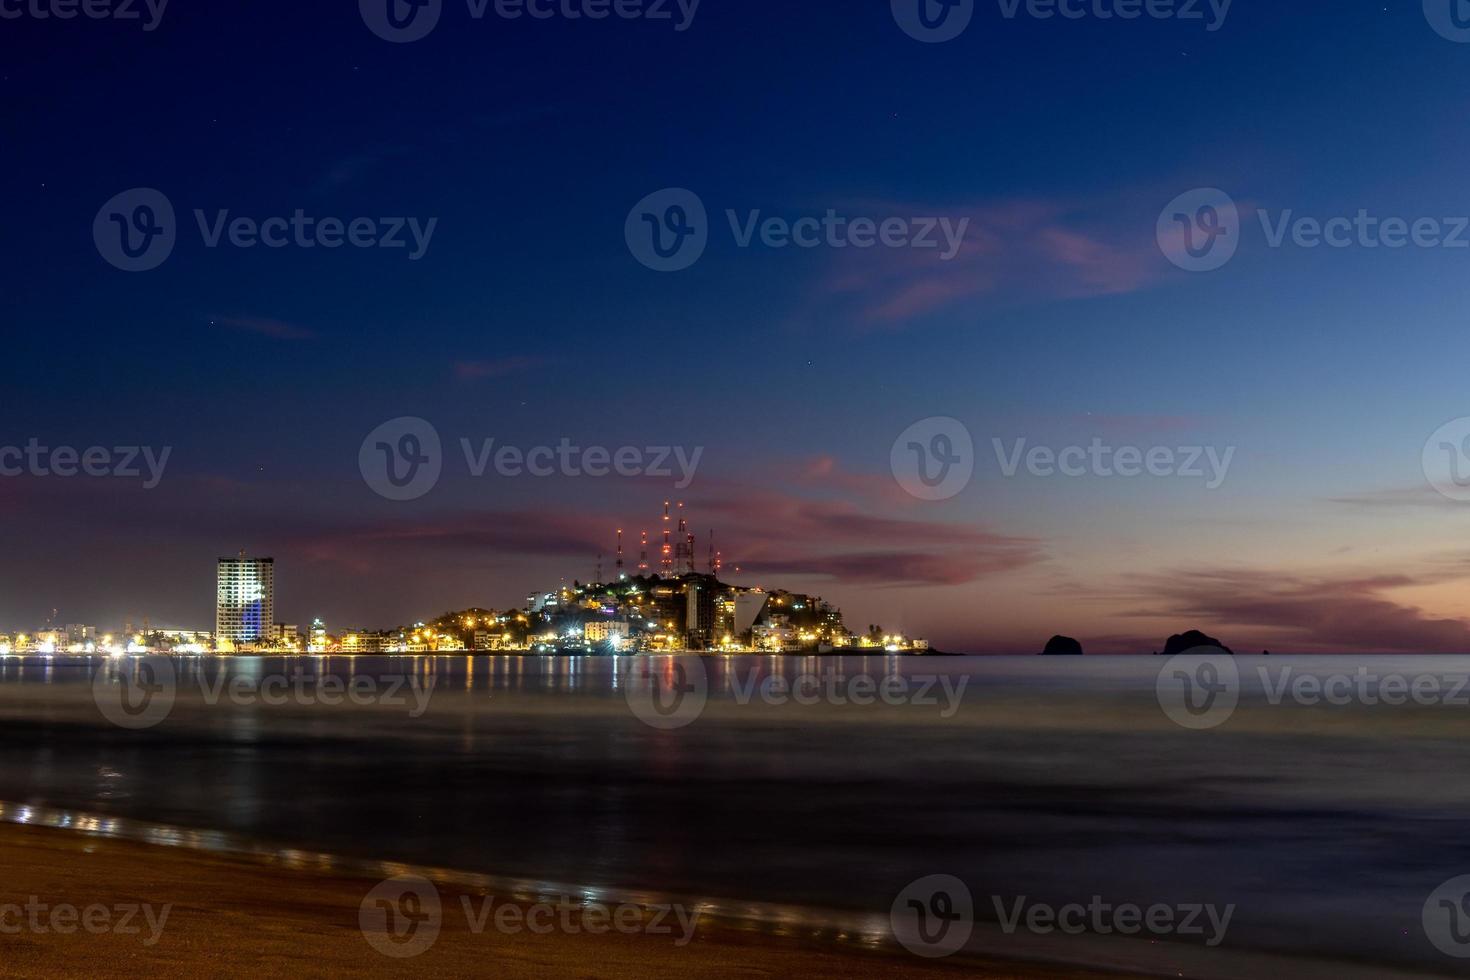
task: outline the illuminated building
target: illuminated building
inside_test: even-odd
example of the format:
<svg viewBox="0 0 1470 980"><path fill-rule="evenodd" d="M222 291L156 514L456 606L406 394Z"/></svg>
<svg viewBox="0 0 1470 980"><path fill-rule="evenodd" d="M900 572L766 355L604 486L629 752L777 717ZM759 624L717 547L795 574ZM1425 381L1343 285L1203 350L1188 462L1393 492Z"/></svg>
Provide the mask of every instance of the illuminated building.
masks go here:
<svg viewBox="0 0 1470 980"><path fill-rule="evenodd" d="M332 644L332 638L328 633L324 623L320 618L315 618L312 623L308 637L308 652L315 653L327 652Z"/></svg>
<svg viewBox="0 0 1470 980"><path fill-rule="evenodd" d="M775 622L765 625L758 625L753 628L753 645L758 648L778 652L793 648L797 640L797 631L783 622Z"/></svg>
<svg viewBox="0 0 1470 980"><path fill-rule="evenodd" d="M388 649L393 645L394 639L391 633L376 631L366 631L358 630L343 632L340 642L340 648L342 653L378 653Z"/></svg>
<svg viewBox="0 0 1470 980"><path fill-rule="evenodd" d="M715 627L715 583L713 578L693 574L686 576L685 593L686 650L702 650L710 647Z"/></svg>
<svg viewBox="0 0 1470 980"><path fill-rule="evenodd" d="M626 621L610 620L588 622L584 626L584 638L591 643L597 643L616 639L619 643L626 640L629 636L630 628Z"/></svg>
<svg viewBox="0 0 1470 980"><path fill-rule="evenodd" d="M237 558L219 558L217 566L216 641L221 647L231 648L242 645L270 644L274 639L274 563L272 558L248 558L242 551Z"/></svg>
<svg viewBox="0 0 1470 980"><path fill-rule="evenodd" d="M475 631L472 644L475 651L515 649L514 636L508 631L495 631L484 629Z"/></svg>
<svg viewBox="0 0 1470 980"><path fill-rule="evenodd" d="M758 590L743 590L736 593L734 600L734 611L732 631L735 636L742 636L753 627L760 615L765 610L768 598L767 594Z"/></svg>

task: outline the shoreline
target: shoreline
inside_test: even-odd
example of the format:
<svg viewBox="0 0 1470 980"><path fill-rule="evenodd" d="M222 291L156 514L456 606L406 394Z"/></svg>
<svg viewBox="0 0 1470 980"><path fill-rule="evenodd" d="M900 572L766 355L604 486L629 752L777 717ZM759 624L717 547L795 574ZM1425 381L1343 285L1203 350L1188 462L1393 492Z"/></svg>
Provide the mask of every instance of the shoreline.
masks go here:
<svg viewBox="0 0 1470 980"><path fill-rule="evenodd" d="M197 976L204 973L260 976L399 975L406 969L429 976L463 976L492 970L498 976L529 978L564 973L624 978L674 974L734 978L758 974L842 978L868 976L1018 978L1030 980L1096 980L1139 975L961 956L927 961L898 949L836 942L798 923L770 933L723 920L698 922L688 943L676 946L677 934L593 932L579 909L555 932L505 931L452 910L486 907L486 889L437 883L444 912L438 937L421 954L402 959L380 953L365 939L360 918L364 900L379 881L356 870L311 868L314 855L285 853L273 858L139 842L76 826L69 829L6 823L0 825L0 863L10 869L0 890L0 906L27 906L133 909L131 932L122 932L120 912L114 914L119 930L60 932L49 927L45 910L32 916L41 925L14 929L19 912L4 918L7 977L113 976ZM539 899L529 895L498 896L491 892L496 910L518 906L511 918L518 921Z"/></svg>

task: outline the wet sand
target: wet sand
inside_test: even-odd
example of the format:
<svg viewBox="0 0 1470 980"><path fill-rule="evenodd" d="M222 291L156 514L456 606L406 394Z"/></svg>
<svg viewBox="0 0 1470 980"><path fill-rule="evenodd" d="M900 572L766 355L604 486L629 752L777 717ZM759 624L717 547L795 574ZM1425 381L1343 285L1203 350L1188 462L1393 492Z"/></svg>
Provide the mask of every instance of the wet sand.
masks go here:
<svg viewBox="0 0 1470 980"><path fill-rule="evenodd" d="M172 905L155 944L143 945L154 931L142 915L135 916L136 934L103 933L39 934L27 927L0 936L0 973L8 977L389 976L605 977L632 980L663 976L736 978L801 976L818 978L927 977L1038 978L1042 980L1100 980L1113 974L968 959L928 961L897 951L859 949L700 924L694 940L679 949L669 936L503 933L491 928L475 934L463 916L447 914L437 941L423 954L403 960L383 956L368 945L358 926L359 908L373 881L51 829L0 825L0 904L24 905L34 897L45 905L102 906L152 905L155 922L164 905ZM444 908L458 908L464 891L440 887ZM13 929L20 917L13 914L1 923Z"/></svg>

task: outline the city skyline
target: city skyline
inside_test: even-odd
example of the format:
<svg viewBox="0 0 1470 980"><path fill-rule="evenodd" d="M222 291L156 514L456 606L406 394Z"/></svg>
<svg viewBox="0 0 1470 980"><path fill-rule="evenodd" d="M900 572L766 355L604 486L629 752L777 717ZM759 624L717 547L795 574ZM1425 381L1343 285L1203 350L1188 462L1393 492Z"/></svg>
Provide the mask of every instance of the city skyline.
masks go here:
<svg viewBox="0 0 1470 980"><path fill-rule="evenodd" d="M216 559L214 630L204 630L133 616L117 628L67 621L55 607L41 627L0 623L0 654L84 652L113 653L167 652L241 654L272 652L478 652L493 651L602 653L735 651L830 652L834 649L886 647L889 652L928 652L927 640L873 624L852 631L845 626L841 610L819 595L722 580L723 563L710 531L703 569L697 551L698 534L688 521L683 502L664 501L661 535L653 540L642 530L636 555L623 553L623 531L618 529L611 566L598 554L596 574L585 581L564 579L552 589L533 588L521 603L435 608L432 614L402 620L327 624L321 616L282 619L276 616L276 559L241 552Z"/></svg>

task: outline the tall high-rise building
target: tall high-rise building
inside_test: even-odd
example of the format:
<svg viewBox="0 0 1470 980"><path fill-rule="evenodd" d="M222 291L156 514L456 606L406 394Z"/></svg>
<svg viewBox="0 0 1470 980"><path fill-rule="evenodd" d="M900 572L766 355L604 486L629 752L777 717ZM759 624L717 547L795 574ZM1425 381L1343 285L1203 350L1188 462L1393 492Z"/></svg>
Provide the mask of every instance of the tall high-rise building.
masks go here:
<svg viewBox="0 0 1470 980"><path fill-rule="evenodd" d="M235 558L219 558L217 569L217 587L216 644L244 644L271 643L274 638L274 558L248 558L243 551Z"/></svg>

